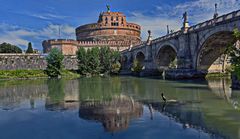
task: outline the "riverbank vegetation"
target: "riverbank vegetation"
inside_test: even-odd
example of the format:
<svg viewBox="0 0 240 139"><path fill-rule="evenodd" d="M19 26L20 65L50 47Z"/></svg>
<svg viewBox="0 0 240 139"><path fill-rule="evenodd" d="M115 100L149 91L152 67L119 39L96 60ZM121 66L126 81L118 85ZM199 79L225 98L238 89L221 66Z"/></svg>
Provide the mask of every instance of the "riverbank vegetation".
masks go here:
<svg viewBox="0 0 240 139"><path fill-rule="evenodd" d="M108 47L103 47L99 48L97 47L90 49L85 50L82 46L77 52L78 65L80 74L86 76L93 76L101 74L117 74L119 71L121 67L120 60L120 53L117 51L110 50L110 48Z"/></svg>
<svg viewBox="0 0 240 139"><path fill-rule="evenodd" d="M144 65L140 64L142 63L137 60L135 60L134 59L133 64L131 68L131 71L138 74L139 73L143 70L144 67L142 66Z"/></svg>
<svg viewBox="0 0 240 139"><path fill-rule="evenodd" d="M44 70L0 70L0 79L27 79L44 78L48 78L48 76ZM78 71L75 71L63 70L61 74L62 77L65 78L78 78L81 76L76 72Z"/></svg>

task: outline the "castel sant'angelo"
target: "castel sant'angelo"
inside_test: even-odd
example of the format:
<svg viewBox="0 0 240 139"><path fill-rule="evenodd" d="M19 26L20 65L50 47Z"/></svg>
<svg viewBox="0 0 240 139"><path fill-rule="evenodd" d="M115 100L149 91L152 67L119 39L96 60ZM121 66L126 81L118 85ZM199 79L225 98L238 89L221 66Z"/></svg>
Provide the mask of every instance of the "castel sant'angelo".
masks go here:
<svg viewBox="0 0 240 139"><path fill-rule="evenodd" d="M127 49L132 46L141 43L141 26L138 25L133 23L129 23L126 21L126 17L123 13L119 12L111 12L109 6L107 6L107 12L104 12L100 13L99 18L97 23L88 24L80 26L76 29L76 40L63 39L51 40L47 40L43 41L42 46L43 44L43 51L44 53L48 53L52 48L57 48L61 50L64 55L75 55L78 48L83 47L87 49L89 48L98 47L102 47L106 46L112 48L110 49L121 51Z"/></svg>

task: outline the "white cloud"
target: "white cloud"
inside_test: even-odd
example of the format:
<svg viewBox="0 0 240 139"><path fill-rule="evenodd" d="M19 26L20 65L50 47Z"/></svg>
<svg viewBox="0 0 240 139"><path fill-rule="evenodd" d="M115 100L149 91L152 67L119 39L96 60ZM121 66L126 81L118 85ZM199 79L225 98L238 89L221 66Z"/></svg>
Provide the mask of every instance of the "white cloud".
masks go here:
<svg viewBox="0 0 240 139"><path fill-rule="evenodd" d="M35 13L27 11L10 11L11 13L23 15L32 17L44 20L52 20L61 19L65 19L69 17L69 16L55 14L53 10L48 10L48 12L40 13Z"/></svg>
<svg viewBox="0 0 240 139"><path fill-rule="evenodd" d="M55 15L57 14L45 13L43 14L26 14L29 16L37 18L44 20L59 19L64 19L68 17L69 16Z"/></svg>
<svg viewBox="0 0 240 139"><path fill-rule="evenodd" d="M147 36L147 31L150 30L152 31L153 38L159 37L161 35L165 35L167 32L167 25L169 25L170 30L178 30L181 23L181 22L175 19L176 18L160 17L153 17L144 15L140 13L134 12L133 12L131 17L128 18L129 21L141 25L142 29L142 39L145 40L146 40Z"/></svg>
<svg viewBox="0 0 240 139"><path fill-rule="evenodd" d="M0 24L0 43L6 42L9 43L20 46L25 46L29 43L27 42L33 42L38 43L38 47L42 47L40 46L39 46L44 39L54 39L58 38L59 30L59 25L57 25L51 24L44 28L39 30L35 30L20 28L21 27L6 24L2 23L4 24ZM74 31L75 33L74 27L67 25L62 25L60 26L61 30L61 38L64 38L71 39L75 38ZM37 48L40 49L42 48Z"/></svg>

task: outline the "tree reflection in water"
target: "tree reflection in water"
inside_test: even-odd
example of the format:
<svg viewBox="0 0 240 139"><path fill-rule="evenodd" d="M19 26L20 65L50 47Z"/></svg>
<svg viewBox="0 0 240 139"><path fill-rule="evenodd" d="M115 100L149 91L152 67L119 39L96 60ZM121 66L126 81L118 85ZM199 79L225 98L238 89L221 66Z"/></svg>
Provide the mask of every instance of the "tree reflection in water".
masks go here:
<svg viewBox="0 0 240 139"><path fill-rule="evenodd" d="M65 109L64 104L64 96L65 98L64 87L65 83L64 80L58 79L49 79L48 81L47 79L48 92L47 99L46 97L46 102L45 106L47 110L55 111L58 110L63 110Z"/></svg>

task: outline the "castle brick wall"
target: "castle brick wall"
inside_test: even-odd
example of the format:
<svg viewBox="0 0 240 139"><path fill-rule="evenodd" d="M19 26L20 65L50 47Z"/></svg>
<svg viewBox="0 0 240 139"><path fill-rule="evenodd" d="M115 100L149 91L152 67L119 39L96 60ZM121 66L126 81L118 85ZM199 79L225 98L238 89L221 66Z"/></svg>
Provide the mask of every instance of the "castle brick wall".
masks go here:
<svg viewBox="0 0 240 139"><path fill-rule="evenodd" d="M24 70L33 70L46 69L47 65L46 59L46 55L36 54L0 54L0 70ZM63 62L65 69L72 70L77 70L78 68L78 64L76 56L65 56Z"/></svg>

